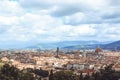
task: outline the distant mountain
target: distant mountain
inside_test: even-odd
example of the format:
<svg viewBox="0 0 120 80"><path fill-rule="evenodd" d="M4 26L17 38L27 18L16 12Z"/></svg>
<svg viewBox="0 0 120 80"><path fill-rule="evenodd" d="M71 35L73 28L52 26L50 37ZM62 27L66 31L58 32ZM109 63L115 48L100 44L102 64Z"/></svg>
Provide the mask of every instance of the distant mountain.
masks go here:
<svg viewBox="0 0 120 80"><path fill-rule="evenodd" d="M92 49L94 47L94 49L97 45L98 47L98 44L104 44L109 42L105 42L93 41L62 41L62 42L48 43L41 43L31 46L27 47L30 48L39 48L43 49L48 48L46 49L59 47L64 49L66 48L67 49L80 49L85 47L88 48ZM93 46L93 45L94 45L95 46Z"/></svg>
<svg viewBox="0 0 120 80"><path fill-rule="evenodd" d="M86 45L88 44L84 45L82 45L70 46L63 47L62 49L70 49L74 50L75 48L75 50L88 49L93 49L97 48L99 44L94 44L88 45L90 44Z"/></svg>
<svg viewBox="0 0 120 80"><path fill-rule="evenodd" d="M64 49L84 49L82 48L90 49L94 49L98 47L99 46L104 49L109 50L120 50L120 40L118 41L117 41L110 43L105 44L101 43L97 44L90 44L80 45L70 46L66 46L62 48Z"/></svg>
<svg viewBox="0 0 120 80"><path fill-rule="evenodd" d="M104 49L115 50L120 50L120 40L118 41L116 41L102 46Z"/></svg>

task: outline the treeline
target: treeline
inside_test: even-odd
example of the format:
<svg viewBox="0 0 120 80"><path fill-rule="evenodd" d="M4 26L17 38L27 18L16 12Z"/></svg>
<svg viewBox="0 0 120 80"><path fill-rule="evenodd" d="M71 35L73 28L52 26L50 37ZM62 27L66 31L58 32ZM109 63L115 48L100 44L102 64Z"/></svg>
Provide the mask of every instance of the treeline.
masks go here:
<svg viewBox="0 0 120 80"><path fill-rule="evenodd" d="M34 80L34 78L33 74L32 74L28 72L24 72L21 70L20 70L12 65L6 64L5 64L1 67L0 72L0 80Z"/></svg>
<svg viewBox="0 0 120 80"><path fill-rule="evenodd" d="M42 68L38 69L35 69L29 68L21 70L20 70L14 66L9 64L4 64L0 69L0 80L41 80L43 78L48 77L49 80L116 80L120 79L120 72L116 72L113 70L112 69L113 64L112 66L112 64L106 67L104 68L106 69L101 69L98 71L94 73L91 74L93 75L89 75L89 73L88 73L85 75L84 76L82 72L81 71L80 75L76 75L75 76L74 71L61 71L53 72L53 70L49 71L51 72L44 70L40 69Z"/></svg>

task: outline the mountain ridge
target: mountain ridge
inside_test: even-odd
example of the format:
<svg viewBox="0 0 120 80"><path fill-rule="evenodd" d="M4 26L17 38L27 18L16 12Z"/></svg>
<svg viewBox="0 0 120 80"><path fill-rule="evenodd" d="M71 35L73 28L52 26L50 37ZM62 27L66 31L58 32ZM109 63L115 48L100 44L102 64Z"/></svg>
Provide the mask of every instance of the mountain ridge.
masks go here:
<svg viewBox="0 0 120 80"><path fill-rule="evenodd" d="M72 46L68 46L62 48L64 49L84 49L82 48L90 49L94 49L98 47L99 45L102 49L107 50L120 50L120 40L106 44L98 44L88 45L84 45L84 47L81 47L81 45Z"/></svg>
<svg viewBox="0 0 120 80"><path fill-rule="evenodd" d="M60 48L64 49L68 47L68 49L72 49L73 48L74 49L74 46L78 46L78 48L75 49L81 49L81 48L90 48L90 49L98 47L98 45L101 45L101 44L107 44L113 41L99 42L99 41L91 40L91 41L62 41L62 42L55 42L55 43L38 43L38 44L32 46L30 46L26 48L41 48L42 49L42 48L45 49L46 48L46 49L49 49L49 48L56 48L56 47L60 47ZM73 46L73 47L72 47ZM81 47L80 46L81 46ZM71 47L71 48L70 47ZM80 47L80 48L79 47Z"/></svg>

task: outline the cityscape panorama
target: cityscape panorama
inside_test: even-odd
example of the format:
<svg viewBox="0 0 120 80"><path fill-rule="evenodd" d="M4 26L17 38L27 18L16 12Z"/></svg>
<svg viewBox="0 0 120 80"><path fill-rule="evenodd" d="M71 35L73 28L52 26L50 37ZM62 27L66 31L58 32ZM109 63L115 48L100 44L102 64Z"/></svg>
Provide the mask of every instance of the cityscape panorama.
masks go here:
<svg viewBox="0 0 120 80"><path fill-rule="evenodd" d="M0 0L0 80L120 80L120 0Z"/></svg>

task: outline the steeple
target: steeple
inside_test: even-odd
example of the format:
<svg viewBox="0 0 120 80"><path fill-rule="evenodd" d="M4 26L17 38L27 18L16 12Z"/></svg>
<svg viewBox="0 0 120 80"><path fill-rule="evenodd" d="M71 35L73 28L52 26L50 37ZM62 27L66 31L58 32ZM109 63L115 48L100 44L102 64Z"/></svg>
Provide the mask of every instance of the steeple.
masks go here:
<svg viewBox="0 0 120 80"><path fill-rule="evenodd" d="M58 48L57 46L56 55L56 56L54 57L59 58L59 46Z"/></svg>
<svg viewBox="0 0 120 80"><path fill-rule="evenodd" d="M85 48L84 47L83 52L84 58L86 58L87 57Z"/></svg>

